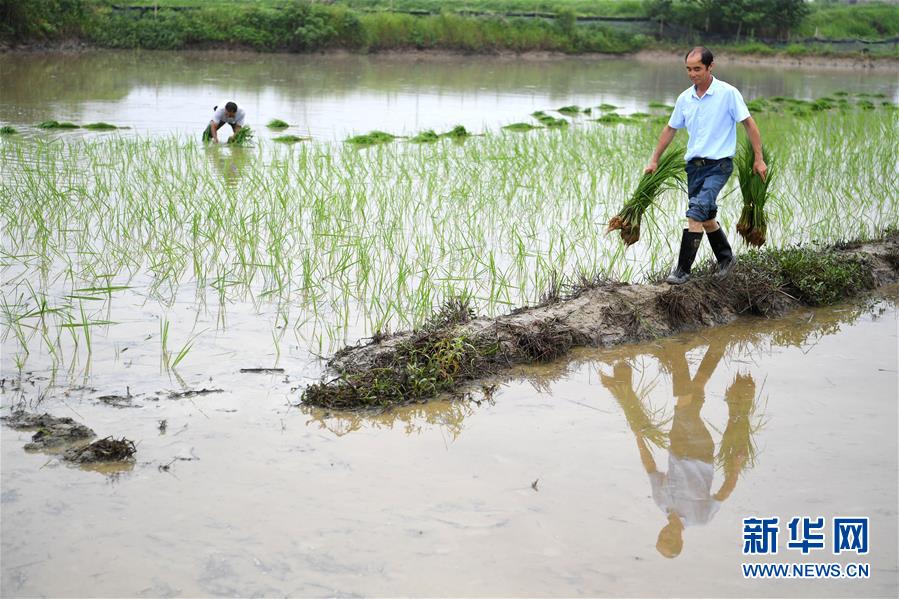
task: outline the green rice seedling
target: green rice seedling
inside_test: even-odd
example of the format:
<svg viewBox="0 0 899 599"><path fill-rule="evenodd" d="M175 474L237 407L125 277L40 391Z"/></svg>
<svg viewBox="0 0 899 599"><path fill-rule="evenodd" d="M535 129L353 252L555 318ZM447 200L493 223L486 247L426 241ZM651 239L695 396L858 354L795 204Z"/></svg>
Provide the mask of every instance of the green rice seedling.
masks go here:
<svg viewBox="0 0 899 599"><path fill-rule="evenodd" d="M203 132L202 137L202 141L205 143L212 141L212 137L211 124L210 124L208 125L207 125Z"/></svg>
<svg viewBox="0 0 899 599"><path fill-rule="evenodd" d="M875 106L873 102L869 100L860 100L856 103L858 107L864 110L874 110Z"/></svg>
<svg viewBox="0 0 899 599"><path fill-rule="evenodd" d="M9 135L16 134L17 130L11 126L6 125L1 127L0 128L0 135Z"/></svg>
<svg viewBox="0 0 899 599"><path fill-rule="evenodd" d="M774 171L772 159L766 147L762 146L763 158L768 168L765 181L752 170L754 162L754 151L747 137L742 143L735 159L736 168L743 201L743 208L736 228L738 232L749 245L759 247L765 243L767 234L767 219L764 208L768 198L768 188L771 182Z"/></svg>
<svg viewBox="0 0 899 599"><path fill-rule="evenodd" d="M452 139L461 139L469 137L472 135L463 125L458 125L449 131L440 135L440 137L448 137Z"/></svg>
<svg viewBox="0 0 899 599"><path fill-rule="evenodd" d="M80 127L74 123L68 122L61 122L54 120L50 120L39 123L36 127L43 129L75 129Z"/></svg>
<svg viewBox="0 0 899 599"><path fill-rule="evenodd" d="M350 137L344 142L356 146L370 146L372 145L388 143L396 139L395 135L381 131L374 130L367 134Z"/></svg>
<svg viewBox="0 0 899 599"><path fill-rule="evenodd" d="M598 106L598 107L601 111L606 112L617 110L618 106L606 103L604 103Z"/></svg>
<svg viewBox="0 0 899 599"><path fill-rule="evenodd" d="M820 98L813 102L810 109L814 112L828 111L834 108L833 100L828 98Z"/></svg>
<svg viewBox="0 0 899 599"><path fill-rule="evenodd" d="M568 105L557 109L557 112L569 116L575 116L579 115L582 111L581 107L574 105Z"/></svg>
<svg viewBox="0 0 899 599"><path fill-rule="evenodd" d="M640 229L643 216L665 189L683 186L684 170L683 147L669 147L659 160L657 168L654 172L643 174L635 191L619 212L611 218L608 224L607 232L619 229L621 238L628 246L637 242L640 237Z"/></svg>
<svg viewBox="0 0 899 599"><path fill-rule="evenodd" d="M647 104L649 108L658 109L673 110L674 106L661 102L655 101L651 101Z"/></svg>
<svg viewBox="0 0 899 599"><path fill-rule="evenodd" d="M240 146L246 145L250 143L255 135L250 126L242 126L235 134L229 138L228 143L233 145Z"/></svg>
<svg viewBox="0 0 899 599"><path fill-rule="evenodd" d="M296 143L304 141L308 141L312 138L302 137L294 135L282 135L277 137L273 138L273 141L281 143Z"/></svg>
<svg viewBox="0 0 899 599"><path fill-rule="evenodd" d="M849 95L850 94L846 91L844 90L841 90L834 92L833 95L839 97L845 97Z"/></svg>
<svg viewBox="0 0 899 599"><path fill-rule="evenodd" d="M116 126L105 122L97 122L84 125L83 128L90 130L114 130L120 128Z"/></svg>
<svg viewBox="0 0 899 599"><path fill-rule="evenodd" d="M635 119L645 119L650 118L653 116L651 114L643 112L635 112L628 115L628 118Z"/></svg>
<svg viewBox="0 0 899 599"><path fill-rule="evenodd" d="M435 131L431 130L426 130L418 134L409 140L412 143L434 143L438 141L440 137Z"/></svg>
<svg viewBox="0 0 899 599"><path fill-rule="evenodd" d="M289 127L290 125L286 122L280 119L275 118L268 122L267 127L273 129L284 129Z"/></svg>
<svg viewBox="0 0 899 599"><path fill-rule="evenodd" d="M528 123L522 122L518 122L503 126L502 129L515 132L527 132L532 130L542 128Z"/></svg>

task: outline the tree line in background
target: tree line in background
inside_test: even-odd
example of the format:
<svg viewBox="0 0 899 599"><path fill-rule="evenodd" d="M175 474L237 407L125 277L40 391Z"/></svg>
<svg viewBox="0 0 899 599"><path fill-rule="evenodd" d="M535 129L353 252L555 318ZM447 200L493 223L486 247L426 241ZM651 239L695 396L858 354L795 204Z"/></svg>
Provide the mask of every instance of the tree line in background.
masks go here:
<svg viewBox="0 0 899 599"><path fill-rule="evenodd" d="M648 16L662 25L669 23L723 36L785 38L796 28L811 11L806 0L646 0L644 4Z"/></svg>
<svg viewBox="0 0 899 599"><path fill-rule="evenodd" d="M528 18L497 15L477 17L444 10L437 14L420 15L397 12L388 0L349 0L328 4L303 0L262 0L241 2L102 0L0 0L0 42L11 43L73 39L101 47L161 49L212 46L250 47L261 51L313 51L340 48L358 51L397 49L437 49L475 52L544 50L573 53L590 52L624 53L653 45L652 37L643 33L662 33L670 42L691 43L711 38L720 40L787 39L792 32L808 38L821 27L825 35L898 35L899 11L888 5L812 7L803 0L650 0L612 3L606 0L594 4L564 0L539 0L551 18ZM643 30L577 21L591 5L597 11L613 11L618 18L625 9L643 21ZM509 10L516 0L473 0L482 9L486 7ZM405 11L417 6L433 7L431 0L401 0ZM461 11L466 4L460 0L451 5ZM530 0L517 0L522 7Z"/></svg>

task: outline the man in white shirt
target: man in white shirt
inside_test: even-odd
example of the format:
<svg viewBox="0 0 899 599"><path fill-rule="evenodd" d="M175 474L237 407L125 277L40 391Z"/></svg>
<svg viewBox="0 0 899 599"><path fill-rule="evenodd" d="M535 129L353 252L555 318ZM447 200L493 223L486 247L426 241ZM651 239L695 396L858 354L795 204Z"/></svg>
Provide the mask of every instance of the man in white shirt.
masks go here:
<svg viewBox="0 0 899 599"><path fill-rule="evenodd" d="M221 108L217 106L214 109L214 114L204 134L204 139L211 138L214 143L218 143L218 129L227 124L231 125L232 130L235 135L242 128L245 118L245 111L237 106L235 102L229 101ZM229 140L233 138L233 134Z"/></svg>
<svg viewBox="0 0 899 599"><path fill-rule="evenodd" d="M738 89L712 76L713 55L706 47L695 47L685 57L686 70L693 84L679 96L669 121L661 134L656 148L644 173L656 171L659 158L681 128L686 128L689 136L685 157L688 182L689 207L686 213L688 228L683 230L678 262L666 281L670 284L682 284L687 281L704 232L707 234L718 264L718 276L724 276L731 270L735 262L732 250L716 219L717 211L716 197L733 171L733 158L736 148L736 123L743 123L754 151L753 171L765 179L767 167L763 159L761 137L757 126L752 118Z"/></svg>

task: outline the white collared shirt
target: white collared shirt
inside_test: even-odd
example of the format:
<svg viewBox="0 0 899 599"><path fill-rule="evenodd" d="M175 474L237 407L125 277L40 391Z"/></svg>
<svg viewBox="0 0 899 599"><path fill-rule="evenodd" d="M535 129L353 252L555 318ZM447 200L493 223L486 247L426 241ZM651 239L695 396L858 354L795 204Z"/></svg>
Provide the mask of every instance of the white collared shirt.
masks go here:
<svg viewBox="0 0 899 599"><path fill-rule="evenodd" d="M668 123L671 128L678 129L686 127L689 137L685 159L700 158L717 159L733 157L736 150L736 123L744 121L750 114L741 94L735 87L713 77L711 85L701 98L697 96L695 86L690 87L679 95Z"/></svg>

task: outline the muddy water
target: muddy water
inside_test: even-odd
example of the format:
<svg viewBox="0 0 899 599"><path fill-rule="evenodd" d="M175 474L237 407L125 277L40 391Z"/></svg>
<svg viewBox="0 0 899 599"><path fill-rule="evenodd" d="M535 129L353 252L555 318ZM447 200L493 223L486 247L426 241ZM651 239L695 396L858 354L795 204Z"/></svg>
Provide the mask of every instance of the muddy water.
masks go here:
<svg viewBox="0 0 899 599"><path fill-rule="evenodd" d="M561 363L522 369L498 381L491 400L476 392L481 403L437 402L377 416L344 416L291 407L298 400L284 374L231 374L205 383L224 392L175 400L160 392L132 398L133 408L104 406L89 389L55 390L34 408L86 422L100 435L125 435L139 443L136 464L114 472L64 466L52 454L23 452L29 434L2 427L2 596L348 595L687 596L897 596L897 289L891 291L892 300L862 310L849 306L800 312L778 321L744 320L729 326L642 345L577 352ZM870 516L870 553L863 558L814 551L807 557L787 548L786 521L797 516ZM868 580L744 581L739 566L742 561L869 563L872 576ZM742 554L742 518L778 516L783 523L778 556L746 559ZM7 379L2 390L4 409L21 399L36 404L43 383L38 377L17 390ZM686 463L702 482L688 487L695 500L687 507L672 498ZM667 511L683 512L684 530L666 518Z"/></svg>
<svg viewBox="0 0 899 599"><path fill-rule="evenodd" d="M526 119L531 112L575 104L594 107L603 102L619 106L623 112L646 110L649 101L672 102L687 84L679 59L518 58L446 56L402 57L380 56L310 56L225 52L95 52L75 53L0 53L0 74L4 88L0 98L0 121L25 130L46 119L84 123L103 121L132 128L135 133L197 133L207 124L213 106L232 98L247 109L249 124L256 125L258 135L273 135L261 126L276 117L294 125L287 133L313 136L320 139L342 139L349 134L379 129L402 135L432 128L442 131L460 123L475 132ZM716 74L739 87L747 98L776 95L812 99L839 91L882 93L899 100L899 83L894 69L833 69L737 65L720 62ZM92 136L110 133L79 133Z"/></svg>

